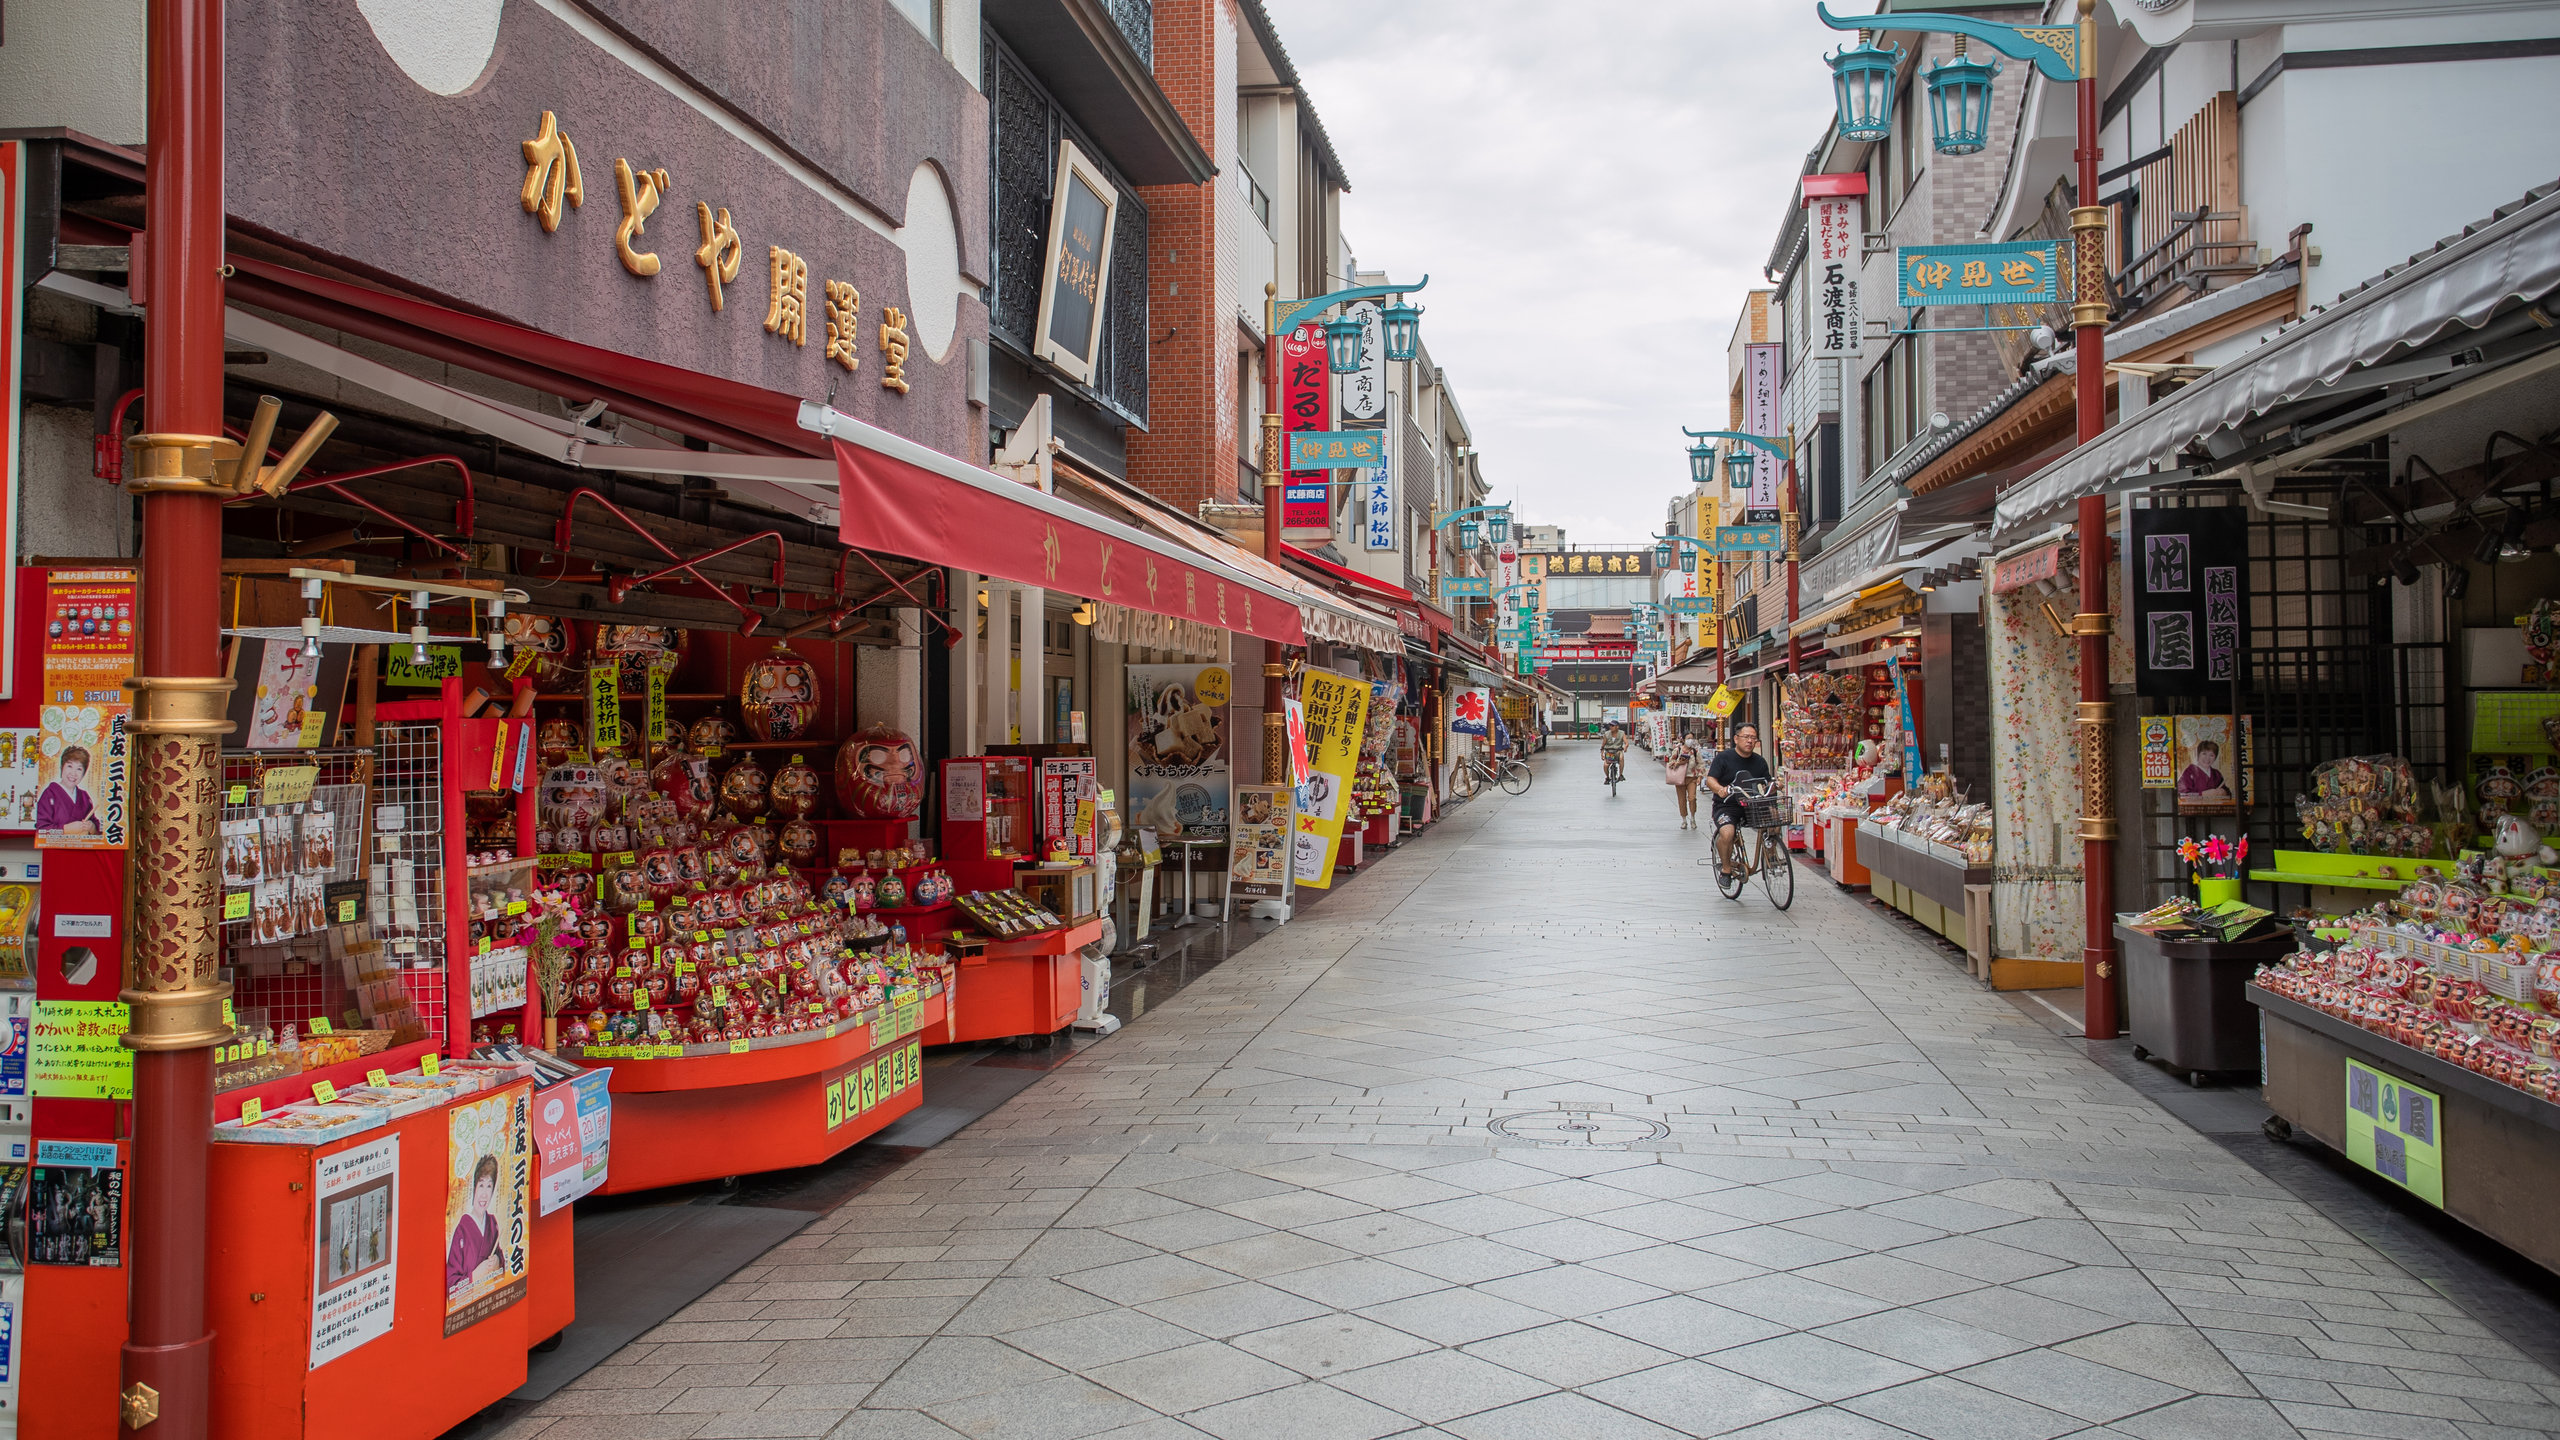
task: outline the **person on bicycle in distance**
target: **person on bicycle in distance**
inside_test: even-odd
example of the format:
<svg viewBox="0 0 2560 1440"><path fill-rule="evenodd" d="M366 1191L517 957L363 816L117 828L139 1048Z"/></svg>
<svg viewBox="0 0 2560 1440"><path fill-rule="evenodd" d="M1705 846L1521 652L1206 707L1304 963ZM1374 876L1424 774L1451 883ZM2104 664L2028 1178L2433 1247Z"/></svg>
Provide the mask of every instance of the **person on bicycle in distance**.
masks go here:
<svg viewBox="0 0 2560 1440"><path fill-rule="evenodd" d="M1619 722L1610 721L1600 744L1604 765L1604 783L1623 774L1623 760L1629 741Z"/></svg>
<svg viewBox="0 0 2560 1440"><path fill-rule="evenodd" d="M1773 777L1768 758L1758 752L1759 737L1756 726L1746 722L1735 728L1730 746L1716 754L1707 769L1704 782L1716 797L1712 812L1719 866L1727 873L1732 873L1738 840L1738 829L1744 818L1744 799L1732 787L1747 779L1767 781Z"/></svg>

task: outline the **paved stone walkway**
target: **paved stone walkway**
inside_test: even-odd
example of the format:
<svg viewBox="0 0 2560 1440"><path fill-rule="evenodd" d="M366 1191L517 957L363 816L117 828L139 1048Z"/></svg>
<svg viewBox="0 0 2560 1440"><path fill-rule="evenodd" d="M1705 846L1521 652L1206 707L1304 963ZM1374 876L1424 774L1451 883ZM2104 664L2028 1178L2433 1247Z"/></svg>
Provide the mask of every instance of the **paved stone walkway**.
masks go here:
<svg viewBox="0 0 2560 1440"><path fill-rule="evenodd" d="M515 1424L509 1440L760 1436L1348 1440L1408 1434L1506 1440L1689 1436L2217 1440L2325 1434L2467 1440L2560 1432L2560 1382L2434 1292L1968 980L1943 953L1807 872L1791 913L1716 896L1662 789L1639 782L1609 801L1589 750L1558 747L1527 797L1483 799L968 1130L837 1210Z"/></svg>

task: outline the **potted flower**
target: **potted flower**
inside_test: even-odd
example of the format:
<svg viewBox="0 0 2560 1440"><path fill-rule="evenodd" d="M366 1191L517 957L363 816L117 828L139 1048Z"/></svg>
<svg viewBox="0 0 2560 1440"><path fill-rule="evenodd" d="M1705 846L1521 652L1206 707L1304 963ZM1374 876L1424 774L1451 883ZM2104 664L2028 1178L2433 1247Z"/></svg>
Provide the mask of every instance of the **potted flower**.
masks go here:
<svg viewBox="0 0 2560 1440"><path fill-rule="evenodd" d="M2193 838L2182 839L2177 850L2179 857L2190 869L2200 903L2208 907L2241 898L2241 877L2248 846L2246 836L2227 838L2217 834L2200 842Z"/></svg>

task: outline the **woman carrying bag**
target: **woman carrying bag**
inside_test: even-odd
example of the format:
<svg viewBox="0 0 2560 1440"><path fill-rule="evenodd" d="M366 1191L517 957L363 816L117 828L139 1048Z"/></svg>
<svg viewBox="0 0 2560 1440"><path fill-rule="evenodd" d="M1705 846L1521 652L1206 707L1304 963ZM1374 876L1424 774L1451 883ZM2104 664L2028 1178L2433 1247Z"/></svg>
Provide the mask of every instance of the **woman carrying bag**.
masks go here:
<svg viewBox="0 0 2560 1440"><path fill-rule="evenodd" d="M1698 753L1693 742L1683 736L1677 743L1665 762L1665 780L1674 790L1682 820L1681 829L1696 829L1697 792L1702 772Z"/></svg>

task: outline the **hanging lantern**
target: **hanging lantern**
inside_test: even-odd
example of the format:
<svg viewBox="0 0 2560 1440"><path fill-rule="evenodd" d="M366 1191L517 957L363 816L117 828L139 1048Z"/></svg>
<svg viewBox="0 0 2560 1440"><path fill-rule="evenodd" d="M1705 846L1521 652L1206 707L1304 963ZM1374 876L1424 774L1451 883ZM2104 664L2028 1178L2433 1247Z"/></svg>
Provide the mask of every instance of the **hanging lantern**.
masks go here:
<svg viewBox="0 0 2560 1440"><path fill-rule="evenodd" d="M1497 544L1506 543L1509 537L1510 519L1507 510L1499 510L1492 512L1489 522L1490 538Z"/></svg>
<svg viewBox="0 0 2560 1440"><path fill-rule="evenodd" d="M1408 361L1415 357L1418 341L1418 322L1422 309L1399 296L1381 310L1387 359L1394 361Z"/></svg>
<svg viewBox="0 0 2560 1440"><path fill-rule="evenodd" d="M1966 60L1967 37L1957 37L1954 60L1932 67L1925 77L1935 126L1934 146L1938 153L1954 156L1978 153L1986 147L1993 80L2000 68L1996 60L1987 64Z"/></svg>
<svg viewBox="0 0 2560 1440"><path fill-rule="evenodd" d="M1747 489L1752 485L1756 476L1757 458L1753 451L1747 447L1738 445L1726 453L1725 460L1729 489Z"/></svg>
<svg viewBox="0 0 2560 1440"><path fill-rule="evenodd" d="M1872 30L1859 30L1857 45L1840 50L1826 58L1835 76L1838 133L1843 140L1880 141L1890 134L1896 70L1904 52L1896 47L1876 47Z"/></svg>
<svg viewBox="0 0 2560 1440"><path fill-rule="evenodd" d="M1697 553L1693 550L1684 550L1681 557L1681 569L1684 574L1695 574L1697 566Z"/></svg>
<svg viewBox="0 0 2560 1440"><path fill-rule="evenodd" d="M1711 484L1714 478L1715 458L1715 447L1708 441L1700 440L1688 450L1691 465L1693 482L1700 484Z"/></svg>
<svg viewBox="0 0 2560 1440"><path fill-rule="evenodd" d="M1666 540L1656 546L1654 552L1655 564L1658 569L1667 569L1672 562L1674 547L1671 542Z"/></svg>
<svg viewBox="0 0 2560 1440"><path fill-rule="evenodd" d="M1323 327L1328 344L1331 370L1338 374L1358 373L1362 367L1365 327L1358 318L1345 315L1324 322Z"/></svg>
<svg viewBox="0 0 2560 1440"><path fill-rule="evenodd" d="M1460 524L1460 548L1470 550L1477 548L1479 541L1479 525L1473 521L1465 521Z"/></svg>

